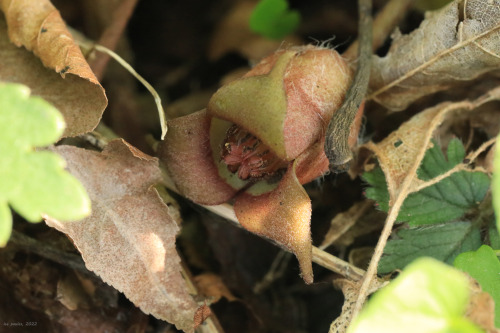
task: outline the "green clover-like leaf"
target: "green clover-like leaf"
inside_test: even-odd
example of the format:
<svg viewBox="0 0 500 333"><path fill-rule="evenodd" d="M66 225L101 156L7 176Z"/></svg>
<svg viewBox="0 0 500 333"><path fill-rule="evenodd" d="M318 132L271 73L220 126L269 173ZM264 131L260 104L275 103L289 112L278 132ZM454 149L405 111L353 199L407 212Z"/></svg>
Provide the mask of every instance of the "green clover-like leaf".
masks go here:
<svg viewBox="0 0 500 333"><path fill-rule="evenodd" d="M390 284L374 294L360 314L349 328L347 333L359 333L364 332L379 333L406 332L411 333L415 332L438 333L448 332L461 333L479 333L483 331L465 317L469 296L468 282L466 276L461 272L431 258L420 258L411 264Z"/></svg>
<svg viewBox="0 0 500 333"><path fill-rule="evenodd" d="M56 154L46 151L36 151L35 147L42 147L53 143L59 139L64 130L65 124L62 116L57 109L41 98L30 96L30 91L28 87L17 84L2 83L0 87L0 239L0 246L5 246L10 236L12 228L12 217L9 205L27 220L31 222L36 222L41 220L43 214L62 220L78 220L90 214L90 201L82 185L72 176L64 170L65 163L63 159Z"/></svg>
<svg viewBox="0 0 500 333"><path fill-rule="evenodd" d="M288 4L286 0L261 0L253 11L249 22L251 30L264 36L271 39L281 39L291 33L298 27L301 18L299 12L288 9Z"/></svg>
<svg viewBox="0 0 500 333"><path fill-rule="evenodd" d="M483 291L488 292L493 298L495 305L495 326L500 329L500 261L492 248L486 245L482 245L477 251L465 252L456 257L454 262L454 266L459 269L468 273L472 277L479 282Z"/></svg>

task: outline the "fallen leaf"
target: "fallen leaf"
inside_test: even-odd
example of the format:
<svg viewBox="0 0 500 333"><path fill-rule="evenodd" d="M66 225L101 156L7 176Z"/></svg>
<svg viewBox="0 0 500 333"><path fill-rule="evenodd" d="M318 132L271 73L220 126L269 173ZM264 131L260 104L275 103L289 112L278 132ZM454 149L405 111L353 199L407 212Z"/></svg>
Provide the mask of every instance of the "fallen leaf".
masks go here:
<svg viewBox="0 0 500 333"><path fill-rule="evenodd" d="M88 269L96 273L106 282L122 292L144 312L174 324L183 331L193 331L193 319L198 307L190 293L181 273L180 259L175 249L175 238L179 228L169 213L168 207L163 203L153 185L161 180L157 159L144 154L122 140L118 139L110 142L102 153L69 146L59 146L53 149L66 159L69 171L85 185L91 199L93 212L91 216L77 223L61 222L50 218L46 219L47 224L65 233L71 238L82 255Z"/></svg>
<svg viewBox="0 0 500 333"><path fill-rule="evenodd" d="M412 102L425 95L449 88L466 80L472 80L485 73L500 68L500 42L500 0L489 1L479 0L457 0L440 10L427 13L425 19L419 28L406 36L397 31L393 36L394 40L388 53L385 57L374 56L370 81L370 93L367 99L372 99L394 111L403 110Z"/></svg>
<svg viewBox="0 0 500 333"><path fill-rule="evenodd" d="M351 317L358 293L359 285L349 280L345 279L335 279L334 282L334 286L341 289L343 293L345 298L340 316L335 319L331 324L329 329L329 333L345 333L351 321Z"/></svg>
<svg viewBox="0 0 500 333"><path fill-rule="evenodd" d="M355 203L348 211L337 214L331 221L330 227L322 243L319 247L321 249L325 249L335 242L350 230L362 216L366 215L368 209L373 206L373 201L366 200Z"/></svg>
<svg viewBox="0 0 500 333"><path fill-rule="evenodd" d="M364 146L376 154L380 165L386 177L387 184L390 197L389 207L393 201L398 195L403 183L408 176L415 178L417 169L420 164L429 145L434 131L440 124L447 113L460 107L456 104L445 102L419 113L403 124L382 141L378 143L369 142ZM418 180L413 180L415 188Z"/></svg>
<svg viewBox="0 0 500 333"><path fill-rule="evenodd" d="M212 297L212 303L217 302L221 297L225 297L229 301L233 301L238 300L231 292L225 284L221 278L221 277L213 273L203 273L194 277L194 281L200 294L206 297Z"/></svg>
<svg viewBox="0 0 500 333"><path fill-rule="evenodd" d="M88 65L79 48L74 41L59 13L48 0L0 0L0 8L6 16L0 16L0 80L4 81L22 83L30 87L33 94L43 97L61 111L67 124L64 136L73 136L91 131L96 127L107 104L106 96L102 87L99 83Z"/></svg>

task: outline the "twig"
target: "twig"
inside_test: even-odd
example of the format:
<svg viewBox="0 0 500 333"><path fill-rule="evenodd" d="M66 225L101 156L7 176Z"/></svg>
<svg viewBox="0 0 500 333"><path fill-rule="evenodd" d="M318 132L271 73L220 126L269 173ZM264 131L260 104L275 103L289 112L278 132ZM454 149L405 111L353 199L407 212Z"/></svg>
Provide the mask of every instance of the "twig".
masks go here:
<svg viewBox="0 0 500 333"><path fill-rule="evenodd" d="M97 276L86 268L81 256L63 251L50 245L45 242L41 242L25 235L17 231L13 230L10 240L13 244L26 251L39 255L39 256L50 260L72 269L77 270L88 276L96 277Z"/></svg>
<svg viewBox="0 0 500 333"><path fill-rule="evenodd" d="M159 94L156 91L141 75L137 73L133 67L117 54L113 51L101 45L96 44L77 33L71 30L73 36L78 36L78 39L75 37L75 40L81 48L83 48L85 52L83 53L87 54L94 50L107 54L120 64L140 82L144 85L144 86L151 94L154 98L158 111L162 133L161 134L161 139L163 140L167 132L167 123L165 118L165 114Z"/></svg>
<svg viewBox="0 0 500 333"><path fill-rule="evenodd" d="M408 9L415 0L390 0L376 16L373 23L373 33L372 50L375 51L384 43L388 36L397 25L404 17ZM356 39L342 55L345 58L353 62L357 56L359 43Z"/></svg>
<svg viewBox="0 0 500 333"><path fill-rule="evenodd" d="M348 143L349 134L356 115L365 97L367 91L371 65L372 25L372 18L371 13L372 9L371 0L359 0L358 4L359 10L359 43L360 41L358 67L352 83L346 95L346 99L340 109L336 111L330 121L326 134L326 138L324 148L330 164L330 170L334 172L341 172L347 169L349 161L352 160L352 153Z"/></svg>
<svg viewBox="0 0 500 333"><path fill-rule="evenodd" d="M292 254L283 250L281 250L276 256L271 265L269 271L265 275L260 282L256 283L253 288L253 293L258 294L267 289L271 284L283 275L286 268L292 257Z"/></svg>
<svg viewBox="0 0 500 333"><path fill-rule="evenodd" d="M112 16L111 23L107 26L97 42L97 44L101 45L111 50L115 50L117 44L136 6L138 0L124 0L118 3L111 16ZM109 54L105 53L100 53L93 59L88 62L99 82L102 79L106 66L109 60Z"/></svg>

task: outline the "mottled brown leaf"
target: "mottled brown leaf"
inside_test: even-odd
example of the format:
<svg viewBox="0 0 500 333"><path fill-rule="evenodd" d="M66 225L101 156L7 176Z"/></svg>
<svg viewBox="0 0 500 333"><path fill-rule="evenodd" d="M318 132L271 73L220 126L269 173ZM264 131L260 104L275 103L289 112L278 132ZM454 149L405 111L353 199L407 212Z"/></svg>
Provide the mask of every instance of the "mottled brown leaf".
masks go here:
<svg viewBox="0 0 500 333"><path fill-rule="evenodd" d="M481 287L477 281L472 278L469 278L469 286L471 294L469 301L468 307L466 313L466 317L472 321L483 329L488 333L499 333L500 329L495 328L494 318L495 320L495 304L493 299L489 293L482 291Z"/></svg>
<svg viewBox="0 0 500 333"><path fill-rule="evenodd" d="M64 116L67 126L64 136L73 136L91 131L96 127L107 104L107 100L104 90L97 80L68 30L58 11L46 0L0 0L0 7L4 15L0 15L0 80L4 81L21 83L29 86L33 94L44 98L58 108Z"/></svg>
<svg viewBox="0 0 500 333"><path fill-rule="evenodd" d="M71 238L82 255L88 269L92 270L105 281L123 293L143 311L174 324L180 329L192 332L194 315L198 307L189 292L181 273L180 259L175 249L175 239L179 228L169 213L168 207L163 203L153 185L161 180L157 159L144 154L121 140L114 140L108 144L102 153L91 151L70 146L59 146L53 149L65 158L68 164L68 170L83 183L92 201L92 216L78 222L61 222L51 219L46 219L47 224L65 233Z"/></svg>
<svg viewBox="0 0 500 333"><path fill-rule="evenodd" d="M398 31L393 35L394 40L388 53L385 57L374 56L370 81L370 93L368 97L394 111L403 110L411 103L422 96L448 88L466 80L471 80L487 72L500 68L500 0L457 0L438 11L429 12L419 28L408 35L402 35Z"/></svg>
<svg viewBox="0 0 500 333"><path fill-rule="evenodd" d="M238 300L231 292L225 284L221 277L213 273L207 272L208 273L203 273L194 277L194 281L200 294L207 297L211 297L211 302L214 303L220 300L220 298L225 297L229 301L233 301Z"/></svg>
<svg viewBox="0 0 500 333"><path fill-rule="evenodd" d="M421 162L427 149L430 148L430 142L434 131L441 123L446 113L457 109L453 103L443 103L431 108L427 109L413 117L408 121L403 124L395 131L379 143L368 142L365 146L376 154L380 165L386 177L391 203L399 194L404 181L409 177L414 178L413 182L417 182L416 173L417 169Z"/></svg>

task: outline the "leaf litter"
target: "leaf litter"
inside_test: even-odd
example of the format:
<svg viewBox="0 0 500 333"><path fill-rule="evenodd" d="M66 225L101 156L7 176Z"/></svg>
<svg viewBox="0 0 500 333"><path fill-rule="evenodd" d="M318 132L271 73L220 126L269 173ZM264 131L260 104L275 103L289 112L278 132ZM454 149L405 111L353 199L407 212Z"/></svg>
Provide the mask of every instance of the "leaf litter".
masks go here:
<svg viewBox="0 0 500 333"><path fill-rule="evenodd" d="M67 160L68 170L84 184L90 196L93 210L91 216L79 222L71 223L46 218L47 224L67 234L73 241L81 253L88 269L96 273L105 281L124 293L127 297L145 312L175 324L178 328L188 332L193 330L193 319L198 306L191 295L181 274L180 259L175 248L175 238L179 229L153 185L161 180L157 159L144 154L122 140L118 139L109 143L102 153L91 151L69 146L59 146L53 149Z"/></svg>
<svg viewBox="0 0 500 333"><path fill-rule="evenodd" d="M58 11L48 0L27 0L19 1L1 0L0 8L6 16L0 16L0 80L21 83L30 87L34 95L41 96L56 107L64 115L67 126L63 136L73 136L85 133L94 129L97 125L107 104L107 99L103 88L97 80L78 47L74 41Z"/></svg>

